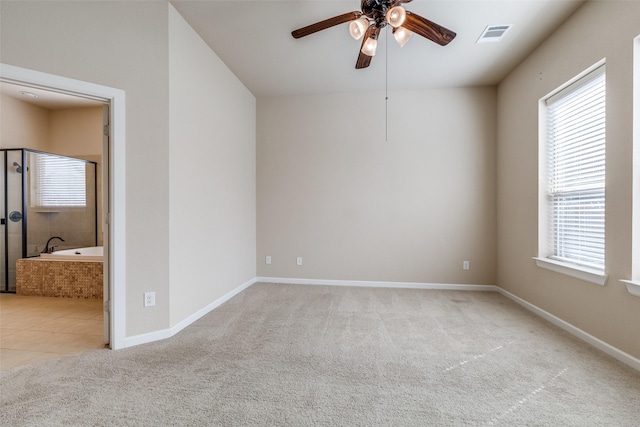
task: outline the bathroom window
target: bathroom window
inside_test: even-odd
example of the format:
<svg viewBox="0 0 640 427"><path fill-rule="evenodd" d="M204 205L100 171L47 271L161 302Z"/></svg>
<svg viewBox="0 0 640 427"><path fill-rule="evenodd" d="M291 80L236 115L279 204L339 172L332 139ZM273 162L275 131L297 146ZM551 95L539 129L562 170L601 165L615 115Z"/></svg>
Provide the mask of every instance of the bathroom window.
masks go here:
<svg viewBox="0 0 640 427"><path fill-rule="evenodd" d="M603 65L560 88L542 101L541 116L543 123L541 134L541 164L541 182L547 184L541 186L542 197L540 233L543 237L540 242L540 258L571 268L584 269L604 274L605 264L605 113L606 87L605 66Z"/></svg>
<svg viewBox="0 0 640 427"><path fill-rule="evenodd" d="M84 162L73 159L48 155L39 155L35 157L35 176L32 182L34 187L32 202L34 206L47 208L64 207L86 207L86 166Z"/></svg>

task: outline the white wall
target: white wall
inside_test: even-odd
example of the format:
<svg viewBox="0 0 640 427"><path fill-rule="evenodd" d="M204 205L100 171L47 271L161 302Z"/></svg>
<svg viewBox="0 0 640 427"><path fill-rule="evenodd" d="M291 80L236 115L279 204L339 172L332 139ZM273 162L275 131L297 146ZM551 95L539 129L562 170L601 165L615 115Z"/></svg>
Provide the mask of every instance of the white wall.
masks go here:
<svg viewBox="0 0 640 427"><path fill-rule="evenodd" d="M255 278L255 99L167 2L46 2L1 2L0 62L122 89L126 92L127 207L126 336L131 337L169 329L222 295ZM156 307L143 309L143 292L156 291Z"/></svg>
<svg viewBox="0 0 640 427"><path fill-rule="evenodd" d="M289 278L467 284L495 284L496 201L495 196L495 88L468 88L391 93L389 101L389 140L385 143L385 116L384 93L262 98L258 100L258 195L257 210L258 232L257 256L258 276ZM471 270L462 271L463 260L471 261ZM303 266L296 266L296 256L303 256ZM265 265L266 255L272 256L272 265Z"/></svg>
<svg viewBox="0 0 640 427"><path fill-rule="evenodd" d="M255 247L256 235L255 202L256 198L255 155L256 102L254 97L174 9L170 5L169 22L169 46L170 184L169 224L170 232L171 326L175 325L207 305L255 277Z"/></svg>
<svg viewBox="0 0 640 427"><path fill-rule="evenodd" d="M126 239L126 336L132 336L169 327L169 196L168 7L165 2L94 2L48 1L13 2L1 1L0 6L0 62L25 68L121 89L126 92ZM156 307L143 309L143 291L156 290Z"/></svg>
<svg viewBox="0 0 640 427"><path fill-rule="evenodd" d="M631 207L633 111L632 106L633 39L640 33L640 2L589 1L499 85L498 96L498 285L596 337L638 358L640 353L640 298L631 296L619 279L631 279ZM610 277L606 288L536 267L532 257L537 255L538 145L538 100L603 58L607 60L606 247L606 271Z"/></svg>

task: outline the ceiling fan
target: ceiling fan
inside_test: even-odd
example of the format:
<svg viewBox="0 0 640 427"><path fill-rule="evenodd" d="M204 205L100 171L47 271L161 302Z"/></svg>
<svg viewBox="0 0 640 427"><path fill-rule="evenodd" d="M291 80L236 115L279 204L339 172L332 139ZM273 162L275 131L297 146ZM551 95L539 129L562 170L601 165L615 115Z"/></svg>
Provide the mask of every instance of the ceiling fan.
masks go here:
<svg viewBox="0 0 640 427"><path fill-rule="evenodd" d="M455 38L456 33L414 13L404 9L401 4L410 2L412 0L361 0L361 11L354 11L343 14L294 30L291 35L297 39L343 23L350 22L349 31L352 37L357 40L363 38L355 69L367 68L376 52L378 37L382 28L391 25L394 37L400 46L403 46L414 32L440 45L445 46Z"/></svg>

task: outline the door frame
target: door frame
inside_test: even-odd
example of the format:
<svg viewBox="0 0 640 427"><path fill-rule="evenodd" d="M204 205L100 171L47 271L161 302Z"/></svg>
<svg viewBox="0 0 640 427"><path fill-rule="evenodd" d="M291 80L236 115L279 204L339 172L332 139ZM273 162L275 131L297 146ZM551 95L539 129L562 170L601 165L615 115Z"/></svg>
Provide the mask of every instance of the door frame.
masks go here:
<svg viewBox="0 0 640 427"><path fill-rule="evenodd" d="M125 269L126 265L125 188L125 94L123 90L0 63L0 81L43 89L101 101L110 105L108 134L110 142L108 149L109 156L103 162L108 164L103 173L103 177L108 177L108 181L102 181L108 185L108 208L104 207L104 220L108 223L106 239L108 239L107 250L107 270L109 295L104 295L109 313L109 346L113 349L120 349L125 347L126 326L125 321L126 308L125 304L126 280Z"/></svg>

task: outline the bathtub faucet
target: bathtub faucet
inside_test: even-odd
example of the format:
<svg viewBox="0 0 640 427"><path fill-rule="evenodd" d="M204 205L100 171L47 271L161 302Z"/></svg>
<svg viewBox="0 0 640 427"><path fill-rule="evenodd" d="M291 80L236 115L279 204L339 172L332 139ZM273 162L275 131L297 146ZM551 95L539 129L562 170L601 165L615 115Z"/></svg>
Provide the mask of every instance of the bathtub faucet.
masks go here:
<svg viewBox="0 0 640 427"><path fill-rule="evenodd" d="M54 249L54 247L49 248L49 243L54 239L58 239L63 242L65 242L65 240L60 237L56 236L50 237L46 244L44 249L43 249L41 253L46 253L44 254L53 253Z"/></svg>

